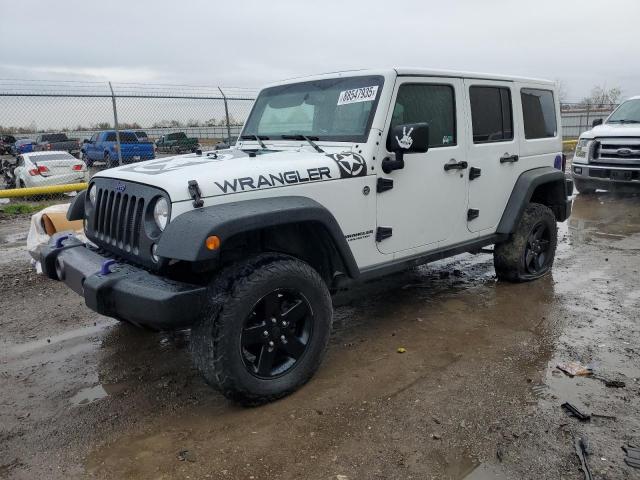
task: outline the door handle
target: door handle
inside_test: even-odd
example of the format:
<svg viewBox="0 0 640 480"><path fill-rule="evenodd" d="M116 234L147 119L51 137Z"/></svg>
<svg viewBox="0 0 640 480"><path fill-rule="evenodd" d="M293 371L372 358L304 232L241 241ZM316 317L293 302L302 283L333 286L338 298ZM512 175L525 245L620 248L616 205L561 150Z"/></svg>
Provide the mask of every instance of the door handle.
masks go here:
<svg viewBox="0 0 640 480"><path fill-rule="evenodd" d="M445 171L454 170L463 170L467 168L469 164L465 161L459 161L461 162L453 163L447 163L443 166Z"/></svg>
<svg viewBox="0 0 640 480"><path fill-rule="evenodd" d="M507 153L500 158L500 163L514 163L518 161L519 160L519 156L514 154L515 155L510 155Z"/></svg>

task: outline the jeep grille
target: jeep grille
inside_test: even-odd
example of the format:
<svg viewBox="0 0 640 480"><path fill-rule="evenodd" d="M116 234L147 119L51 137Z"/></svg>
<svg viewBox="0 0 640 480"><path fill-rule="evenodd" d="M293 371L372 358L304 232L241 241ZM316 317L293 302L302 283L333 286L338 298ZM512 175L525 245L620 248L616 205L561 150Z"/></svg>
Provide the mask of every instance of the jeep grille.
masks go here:
<svg viewBox="0 0 640 480"><path fill-rule="evenodd" d="M119 249L139 255L139 237L145 202L144 198L139 198L134 195L98 188L97 192L95 212L91 221L97 239Z"/></svg>
<svg viewBox="0 0 640 480"><path fill-rule="evenodd" d="M100 247L116 256L134 263L154 270L159 269L160 265L153 261L151 251L153 244L159 242L160 232L155 225L151 210L155 201L159 196L169 199L164 191L146 185L107 178L98 177L93 179L91 185L96 185L96 197L95 206L92 206L87 194L85 198L85 231L87 238Z"/></svg>

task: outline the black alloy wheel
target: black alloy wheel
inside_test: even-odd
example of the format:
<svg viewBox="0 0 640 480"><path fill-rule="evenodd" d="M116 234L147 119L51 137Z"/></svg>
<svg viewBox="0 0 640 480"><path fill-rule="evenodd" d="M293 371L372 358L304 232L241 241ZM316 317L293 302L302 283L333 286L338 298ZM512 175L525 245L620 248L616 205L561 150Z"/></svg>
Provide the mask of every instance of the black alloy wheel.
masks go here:
<svg viewBox="0 0 640 480"><path fill-rule="evenodd" d="M244 323L240 341L241 354L245 366L251 374L259 378L271 379L285 374L295 367L298 362L304 355L313 334L313 312L308 301L301 292L290 289L277 289L262 297L255 305Z"/></svg>
<svg viewBox="0 0 640 480"><path fill-rule="evenodd" d="M548 262L552 257L548 253L551 242L551 234L546 223L540 222L534 226L529 235L524 253L524 265L526 270L529 274L536 275L546 270Z"/></svg>

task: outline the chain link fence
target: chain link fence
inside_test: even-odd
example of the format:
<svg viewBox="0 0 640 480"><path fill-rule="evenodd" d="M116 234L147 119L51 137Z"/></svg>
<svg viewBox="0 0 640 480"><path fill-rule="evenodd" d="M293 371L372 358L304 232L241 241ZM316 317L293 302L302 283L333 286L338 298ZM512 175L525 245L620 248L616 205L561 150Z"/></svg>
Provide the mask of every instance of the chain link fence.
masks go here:
<svg viewBox="0 0 640 480"><path fill-rule="evenodd" d="M576 139L584 132L591 129L594 121L604 121L619 104L600 104L596 105L592 104L576 103L561 103L561 118L563 137L566 140Z"/></svg>
<svg viewBox="0 0 640 480"><path fill-rule="evenodd" d="M82 188L91 175L101 169L124 163L190 152L198 148L205 150L233 144L240 132L258 92L256 89L210 87L204 86L98 82L15 80L0 80L0 190L0 203L6 204L9 195L15 195L11 201L35 204L68 201L67 195L75 194L61 191ZM617 105L594 105L563 103L561 109L563 135L566 140L574 139L590 128L594 120L605 119ZM34 152L38 155L20 155Z"/></svg>
<svg viewBox="0 0 640 480"><path fill-rule="evenodd" d="M220 148L234 143L258 93L257 89L175 85L156 85L132 83L0 80L0 189L0 210L13 210L10 204L17 201L38 207L44 204L69 201L68 195L74 195L75 189L82 189L92 174L101 169L120 164L207 149Z"/></svg>

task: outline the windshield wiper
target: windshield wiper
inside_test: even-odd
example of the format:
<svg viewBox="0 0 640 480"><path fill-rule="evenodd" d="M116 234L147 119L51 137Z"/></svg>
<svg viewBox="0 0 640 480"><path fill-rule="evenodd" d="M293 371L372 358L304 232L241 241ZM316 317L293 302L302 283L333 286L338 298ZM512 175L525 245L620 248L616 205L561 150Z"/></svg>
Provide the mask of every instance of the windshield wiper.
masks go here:
<svg viewBox="0 0 640 480"><path fill-rule="evenodd" d="M324 153L324 150L317 145L314 141L320 139L317 137L313 137L307 136L300 134L294 135L281 135L281 138L285 140L306 140L316 151L320 153Z"/></svg>
<svg viewBox="0 0 640 480"><path fill-rule="evenodd" d="M627 119L621 119L617 120L611 120L606 123L620 123L624 124L626 123L635 124L640 123L640 121L639 120Z"/></svg>
<svg viewBox="0 0 640 480"><path fill-rule="evenodd" d="M250 134L246 134L248 135L243 135L239 138L249 140L256 140L259 144L262 149L268 149L268 147L264 144L262 140L269 140L269 137L265 136L261 136Z"/></svg>

